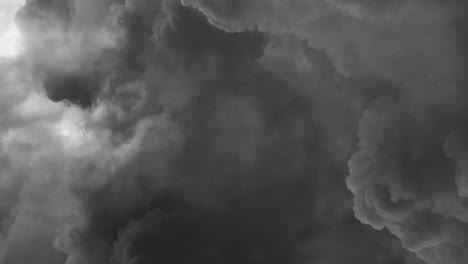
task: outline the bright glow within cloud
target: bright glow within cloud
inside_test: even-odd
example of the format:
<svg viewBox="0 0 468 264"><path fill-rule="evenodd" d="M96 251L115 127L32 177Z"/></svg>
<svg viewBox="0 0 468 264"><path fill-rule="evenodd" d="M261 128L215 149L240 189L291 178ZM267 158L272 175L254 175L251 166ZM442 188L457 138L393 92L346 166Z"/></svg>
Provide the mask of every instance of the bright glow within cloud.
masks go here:
<svg viewBox="0 0 468 264"><path fill-rule="evenodd" d="M21 35L19 31L14 22L14 16L16 12L22 5L24 1L22 0L1 0L0 3L0 57L15 57L21 52L22 48L22 42Z"/></svg>

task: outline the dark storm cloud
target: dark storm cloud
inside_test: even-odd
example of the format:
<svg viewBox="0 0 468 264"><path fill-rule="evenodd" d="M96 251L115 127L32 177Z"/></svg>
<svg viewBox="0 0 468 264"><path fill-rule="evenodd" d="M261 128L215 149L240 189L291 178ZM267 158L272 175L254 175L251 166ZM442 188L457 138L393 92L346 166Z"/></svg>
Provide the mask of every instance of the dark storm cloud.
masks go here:
<svg viewBox="0 0 468 264"><path fill-rule="evenodd" d="M379 229L386 227L401 239L404 246L417 253L429 263L466 263L466 202L464 194L464 152L463 141L466 122L466 109L465 94L466 78L464 73L466 53L463 47L466 43L466 27L462 26L467 17L459 11L467 7L463 1L389 1L385 4L376 4L370 1L294 1L285 3L277 1L250 2L187 0L184 4L198 8L206 14L214 25L230 31L242 31L255 28L268 32L289 32L307 40L311 47L323 48L340 72L348 76L372 76L393 82L399 91L393 99L379 100L369 105L360 122L359 135L359 149L350 160L350 176L346 182L355 195L355 211L358 219ZM285 8L291 12L282 12Z"/></svg>
<svg viewBox="0 0 468 264"><path fill-rule="evenodd" d="M211 26L200 12L171 1L164 1L161 6L153 6L154 2L136 1L113 7L125 33L125 45L121 54L123 73L132 73L110 80L115 86L107 88L100 98L107 106L102 118L92 125L109 129L116 143L134 148L130 161L111 174L107 168L91 168L88 173L104 174L105 181L96 186L80 181L73 184L74 191L81 201L84 220L64 229L57 245L69 255L68 263L105 263L110 257L114 263L198 262L296 263L322 261L338 263L344 260L333 256L334 241L343 235L333 230L335 225L343 226L342 233L359 238L358 242L350 240L340 242L340 248L356 263L369 259L375 263L411 263L417 261L399 250L398 243L387 236L364 235L366 231L353 219L349 195L344 183L346 161L352 152L359 110L366 100L348 101L356 96L345 91L347 81L338 75L324 54L306 47L302 41L290 36L274 37L258 32L229 33ZM300 66L291 56L302 57L305 52L308 56ZM349 249L356 244L363 245L358 254L353 254ZM350 85L356 90L359 86L357 80ZM372 246L378 240L389 241ZM281 50L285 53L283 58L276 51Z"/></svg>
<svg viewBox="0 0 468 264"><path fill-rule="evenodd" d="M373 4L368 1L322 1L310 2L302 1L284 2L190 1L182 3L199 9L207 15L211 23L226 30L238 32L253 29L274 33L287 32L307 40L309 46L324 49L340 73L359 78L370 76L395 83L397 93L390 98L373 101L360 122L360 149L350 161L351 175L347 183L355 195L355 207L357 218L378 228L385 227L400 238L408 249L416 252L429 263L463 263L466 259L464 242L466 221L463 191L463 166L457 154L455 167L450 152L453 146L447 147L447 140L453 142L453 130L460 136L464 131L465 93L463 89L467 82L463 73L465 53L463 47L466 40L466 30L460 25L467 19L458 11L466 7L462 1L441 2L437 1L391 1L384 5ZM377 81L366 85L380 85Z"/></svg>
<svg viewBox="0 0 468 264"><path fill-rule="evenodd" d="M14 183L5 193L7 203L0 208L1 217L9 218L15 208L39 208L42 216L29 236L18 231L32 219L25 209L13 226L4 228L11 234L3 258L13 263L30 262L37 254L53 263L82 264L142 264L158 262L177 263L420 263L412 254L402 250L400 243L429 263L464 263L468 258L464 252L467 232L465 161L465 79L463 71L466 39L462 1L388 1L384 3L362 0L286 1L181 0L74 1L28 0L17 16L26 44L23 62L39 80L48 98L53 101L63 101L86 109L83 114L87 132L94 141L76 149L78 154L61 151L44 132L45 143L30 148L39 156L25 172L37 171L51 159L56 181L27 181L33 190L23 187L24 197L20 199ZM23 259L18 252L29 245L25 240L49 241L48 253L57 228L56 251L47 256L34 251ZM48 209L43 205L62 198L67 206L71 195L79 208L72 212L60 203ZM37 192L64 188L64 192L38 199ZM359 223L354 217L377 229L386 228L389 232L379 232ZM19 153L15 150L5 149L5 153Z"/></svg>
<svg viewBox="0 0 468 264"><path fill-rule="evenodd" d="M106 23L117 28L118 44L108 52L100 52L98 71L106 72L106 79L85 74L86 53L81 47L76 56L85 63L73 63L70 71L65 73L56 65L69 61L61 58L52 61L53 70L42 81L51 99L63 99L84 106L96 101L95 116L88 125L93 129L109 133L112 149L120 161L108 164L93 157L79 157L68 168L71 188L81 205L80 213L75 221L63 228L56 242L57 247L68 255L67 263L106 263L111 259L116 263L150 263L156 261L234 262L263 263L270 262L341 261L324 248L334 248L333 240L342 235L332 230L334 225L343 225L342 231L357 238L366 232L353 218L349 194L344 183L345 164L353 149L360 109L372 99L360 100L357 95L361 81L350 81L351 91L345 91L348 81L338 75L324 53L308 48L302 41L290 36L274 36L256 31L229 33L210 25L202 13L173 1L128 1L121 4L113 4ZM374 234L365 236L360 241L362 254L377 264L392 261L406 263L405 254L398 250L398 243L386 236L380 237ZM347 250L355 241L340 241L341 248L357 263L363 260ZM390 242L371 247L378 240ZM93 82L100 85L94 90Z"/></svg>

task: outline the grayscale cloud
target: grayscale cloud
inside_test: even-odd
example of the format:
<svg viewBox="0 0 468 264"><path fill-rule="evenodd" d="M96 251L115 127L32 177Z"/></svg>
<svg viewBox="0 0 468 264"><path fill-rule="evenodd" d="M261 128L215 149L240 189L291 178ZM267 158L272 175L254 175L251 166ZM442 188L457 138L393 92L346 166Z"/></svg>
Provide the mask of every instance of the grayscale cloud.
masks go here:
<svg viewBox="0 0 468 264"><path fill-rule="evenodd" d="M17 57L0 59L0 264L43 264L259 263L320 264L364 263L387 264L459 264L468 262L468 182L467 178L468 121L466 97L466 2L455 0L406 1L332 0L255 0L27 0L14 17L23 39L23 50Z"/></svg>

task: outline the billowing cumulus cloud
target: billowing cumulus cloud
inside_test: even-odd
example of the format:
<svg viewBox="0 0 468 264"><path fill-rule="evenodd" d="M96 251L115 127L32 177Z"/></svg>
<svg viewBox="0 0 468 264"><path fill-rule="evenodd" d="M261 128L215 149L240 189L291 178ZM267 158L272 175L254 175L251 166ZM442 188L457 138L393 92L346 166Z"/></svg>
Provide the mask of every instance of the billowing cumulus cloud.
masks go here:
<svg viewBox="0 0 468 264"><path fill-rule="evenodd" d="M27 0L15 16L25 47L20 56L1 60L0 119L0 263L94 264L205 263L345 263L458 264L467 262L468 212L465 204L468 195L465 84L465 4L461 1L416 1L394 0L383 3L364 0L279 1L189 0Z"/></svg>
<svg viewBox="0 0 468 264"><path fill-rule="evenodd" d="M252 3L232 1L187 1L183 4L197 8L206 14L212 24L229 31L236 32L255 29L272 33L289 33L305 40L310 47L324 49L340 74L360 79L366 75L389 81L397 93L385 95L364 109L358 130L359 140L358 149L349 161L350 176L347 180L348 186L354 194L354 209L358 219L378 229L386 228L400 239L405 247L414 252L429 263L463 263L467 261L466 244L466 212L464 186L464 141L466 103L464 103L466 79L463 71L466 54L463 47L466 41L465 15L460 12L466 5L461 1L390 1L385 4L376 4L370 1L293 1L288 3L269 1Z"/></svg>

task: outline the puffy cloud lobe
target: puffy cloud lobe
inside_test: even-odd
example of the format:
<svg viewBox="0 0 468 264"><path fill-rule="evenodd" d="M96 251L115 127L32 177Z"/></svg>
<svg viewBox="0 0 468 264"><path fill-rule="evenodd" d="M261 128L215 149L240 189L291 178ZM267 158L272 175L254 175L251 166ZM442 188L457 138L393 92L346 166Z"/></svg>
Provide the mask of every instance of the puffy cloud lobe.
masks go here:
<svg viewBox="0 0 468 264"><path fill-rule="evenodd" d="M425 109L411 102L411 104L378 111L370 110L364 115L360 125L360 150L354 154L349 163L350 169L350 176L346 182L355 195L355 215L362 221L379 229L386 228L401 239L405 247L417 253L429 263L464 263L467 257L464 251L465 245L467 215L461 175L463 175L463 134L460 129L464 119L462 113L446 113L449 107L437 108L433 106Z"/></svg>
<svg viewBox="0 0 468 264"><path fill-rule="evenodd" d="M356 216L362 221L380 229L385 227L402 240L404 246L417 253L429 263L462 263L466 260L464 238L466 234L466 211L465 202L458 189L456 168L444 149L445 136L450 132L448 125L444 126L444 120L438 120L435 113L425 121L415 118L413 114L396 110L382 113L370 112L363 117L360 128L360 150L354 154L349 163L350 173L347 183L354 194Z"/></svg>

